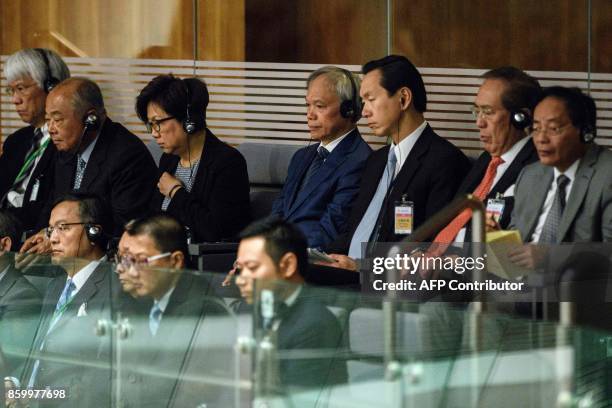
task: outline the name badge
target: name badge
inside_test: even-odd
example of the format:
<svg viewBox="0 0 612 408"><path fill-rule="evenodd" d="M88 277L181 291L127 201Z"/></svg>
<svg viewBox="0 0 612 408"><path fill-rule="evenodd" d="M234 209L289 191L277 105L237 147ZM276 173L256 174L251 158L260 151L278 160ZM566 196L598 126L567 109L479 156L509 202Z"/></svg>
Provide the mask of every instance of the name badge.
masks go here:
<svg viewBox="0 0 612 408"><path fill-rule="evenodd" d="M38 179L36 179L32 187L30 196L29 201L36 201L37 199L38 194L40 186L40 180Z"/></svg>
<svg viewBox="0 0 612 408"><path fill-rule="evenodd" d="M413 201L408 201L406 196L402 196L402 200L398 202L395 202L395 215L394 230L396 235L404 235L411 234L413 229L414 205Z"/></svg>
<svg viewBox="0 0 612 408"><path fill-rule="evenodd" d="M486 210L486 214L491 216L498 224L503 214L505 205L505 201L499 197L494 199L488 199L487 204Z"/></svg>

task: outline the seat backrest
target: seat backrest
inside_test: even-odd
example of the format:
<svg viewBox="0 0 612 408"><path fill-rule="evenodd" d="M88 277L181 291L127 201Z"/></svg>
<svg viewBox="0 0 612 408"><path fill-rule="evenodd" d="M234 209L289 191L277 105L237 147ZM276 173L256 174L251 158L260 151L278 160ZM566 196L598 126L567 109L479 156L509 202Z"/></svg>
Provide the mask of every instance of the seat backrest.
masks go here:
<svg viewBox="0 0 612 408"><path fill-rule="evenodd" d="M287 174L288 165L294 153L303 146L299 145L271 144L267 143L247 143L239 144L237 148L246 160L250 183L252 187L266 187L280 189L285 181Z"/></svg>
<svg viewBox="0 0 612 408"><path fill-rule="evenodd" d="M303 146L297 145L269 144L264 143L243 143L237 147L246 160L250 184L251 215L253 220L263 218L270 214L272 207L274 201L278 195L287 176L289 162L296 151Z"/></svg>
<svg viewBox="0 0 612 408"><path fill-rule="evenodd" d="M150 153L154 160L157 166L159 166L160 159L163 152L162 151L158 144L153 140L148 140L145 144Z"/></svg>

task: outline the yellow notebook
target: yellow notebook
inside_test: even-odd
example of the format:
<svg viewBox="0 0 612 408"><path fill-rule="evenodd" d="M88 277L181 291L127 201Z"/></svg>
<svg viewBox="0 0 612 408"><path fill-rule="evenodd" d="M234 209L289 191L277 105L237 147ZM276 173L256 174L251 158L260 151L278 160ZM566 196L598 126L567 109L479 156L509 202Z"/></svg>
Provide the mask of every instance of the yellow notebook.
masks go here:
<svg viewBox="0 0 612 408"><path fill-rule="evenodd" d="M519 232L516 230L502 230L500 231L489 232L486 234L487 250L487 268L489 272L508 280L516 280L518 277L526 275L533 271L513 264L508 258L508 252L518 247L523 245Z"/></svg>

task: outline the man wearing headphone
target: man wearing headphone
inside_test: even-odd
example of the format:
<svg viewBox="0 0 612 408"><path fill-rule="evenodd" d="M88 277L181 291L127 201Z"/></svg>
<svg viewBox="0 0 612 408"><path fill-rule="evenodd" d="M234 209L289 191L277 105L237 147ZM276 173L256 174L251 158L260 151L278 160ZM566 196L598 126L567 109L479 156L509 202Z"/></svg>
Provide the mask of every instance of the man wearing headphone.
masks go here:
<svg viewBox="0 0 612 408"><path fill-rule="evenodd" d="M538 160L532 139L527 136L532 120L533 111L541 96L541 88L537 80L519 69L511 66L507 66L490 70L482 76L484 80L478 91L472 110L475 118L484 152L480 155L458 190L457 195L473 194L479 197L490 212L495 213L496 218L504 227L508 225L513 205L513 192L516 179L523 167ZM444 244L471 241L470 220L472 211L466 210L439 232L433 241Z"/></svg>
<svg viewBox="0 0 612 408"><path fill-rule="evenodd" d="M535 107L532 135L540 161L527 166L518 177L515 192L515 205L509 229L518 229L524 242L543 244L557 244L565 242L612 242L612 152L592 142L596 134L596 108L594 100L577 89L554 86L544 90L542 101ZM516 264L528 268L539 267L538 246L526 245L510 254L510 260ZM490 218L486 224L491 230L500 227Z"/></svg>
<svg viewBox="0 0 612 408"><path fill-rule="evenodd" d="M112 273L105 254L108 238L106 233L112 224L110 211L102 200L94 195L83 193L73 193L59 198L55 203L45 232L51 245L53 263L61 267L65 272L51 280L45 292L39 325L32 347L33 353L26 366L21 381L22 388L43 389L48 386L53 389L64 388L70 397L70 406L105 405L96 398L109 398L109 373L102 368L90 368L97 360L99 365L109 361L110 340L95 335L92 329L99 319L110 319L111 285ZM83 366L79 366L79 361L84 361ZM89 404L86 398L92 398ZM51 355L55 358L44 358Z"/></svg>
<svg viewBox="0 0 612 408"><path fill-rule="evenodd" d="M111 207L112 215L112 227L108 232L109 236L119 237L125 224L131 219L147 213L150 198L155 186L156 167L152 157L141 140L121 125L112 121L107 116L101 91L96 83L86 78L75 77L64 81L56 86L48 95L46 103L46 115L52 142L58 151L55 167L55 181L50 202L71 191L88 192L105 198ZM25 242L20 252L49 252L49 243L44 240L44 235L40 233ZM39 225L44 223L43 219L49 215L49 205L41 212Z"/></svg>
<svg viewBox="0 0 612 408"><path fill-rule="evenodd" d="M8 136L4 143L0 157L0 205L18 217L26 231L35 228L38 216L50 193L53 181L53 165L56 148L50 141L49 131L45 123L45 97L56 84L70 76L69 69L59 55L48 49L22 49L8 57L4 65L4 71L8 84L6 92L10 97L21 120L29 125Z"/></svg>
<svg viewBox="0 0 612 408"><path fill-rule="evenodd" d="M306 101L308 126L312 140L319 142L301 149L295 153L289 165L287 178L280 194L273 206L272 214L279 216L297 225L307 237L309 247L320 248L325 247L347 229L348 216L357 195L362 172L371 149L361 136L356 124L361 116L362 103L359 94L359 79L345 69L327 65L315 71L308 77Z"/></svg>

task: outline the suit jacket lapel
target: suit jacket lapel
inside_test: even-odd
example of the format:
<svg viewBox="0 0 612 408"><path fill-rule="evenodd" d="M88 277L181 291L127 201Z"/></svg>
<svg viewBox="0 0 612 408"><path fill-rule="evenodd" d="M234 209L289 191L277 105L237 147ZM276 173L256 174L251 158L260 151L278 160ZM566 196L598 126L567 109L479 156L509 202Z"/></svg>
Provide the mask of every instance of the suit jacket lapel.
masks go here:
<svg viewBox="0 0 612 408"><path fill-rule="evenodd" d="M503 194L515 181L523 167L533 161L537 160L535 149L532 140L529 139L506 170L502 176L494 186L488 196L490 197L494 196L498 192Z"/></svg>
<svg viewBox="0 0 612 408"><path fill-rule="evenodd" d="M433 136L433 132L428 124L411 150L395 180L392 194L395 200L405 189L410 183L413 177L421 164L421 157L427 153L431 144L431 139ZM393 200L389 200L390 203Z"/></svg>
<svg viewBox="0 0 612 408"><path fill-rule="evenodd" d="M108 134L111 124L110 119L107 119L104 124L102 130L98 136L98 138L88 161L79 190L88 190L92 183L98 176L102 167L107 160L107 153L108 147L106 134Z"/></svg>
<svg viewBox="0 0 612 408"><path fill-rule="evenodd" d="M552 167L540 165L540 173L534 179L537 185L530 186L529 191L531 196L527 200L533 204L526 206L525 217L525 229L523 239L525 242L531 236L539 218L551 183L552 183L554 176Z"/></svg>
<svg viewBox="0 0 612 408"><path fill-rule="evenodd" d="M289 199L285 204L289 207L285 208L285 213L289 216L290 212L293 212L298 204L297 204L296 200L303 201L303 195L300 191L301 182L317 153L318 144L311 148L306 150L302 161L301 166L298 171L297 175L294 179L292 188ZM313 183L311 181L307 187L310 187L309 190L312 190Z"/></svg>
<svg viewBox="0 0 612 408"><path fill-rule="evenodd" d="M597 161L598 150L596 145L591 145L581 161L576 173L575 179L573 182L572 188L558 229L557 238L558 243L565 241L565 237L574 219L586 196L589 185L594 173L593 167Z"/></svg>
<svg viewBox="0 0 612 408"><path fill-rule="evenodd" d="M346 159L348 154L354 150L358 141L358 134L356 130L353 130L345 137L327 158L320 168L318 172L313 176L308 184L301 191L297 192L297 196L290 209L287 214L287 217L299 208L299 207L323 181L329 178ZM299 182L302 178L305 171L308 168L312 160L306 160L308 166L303 166L297 184L299 188ZM316 149L313 149L312 158L316 153Z"/></svg>

